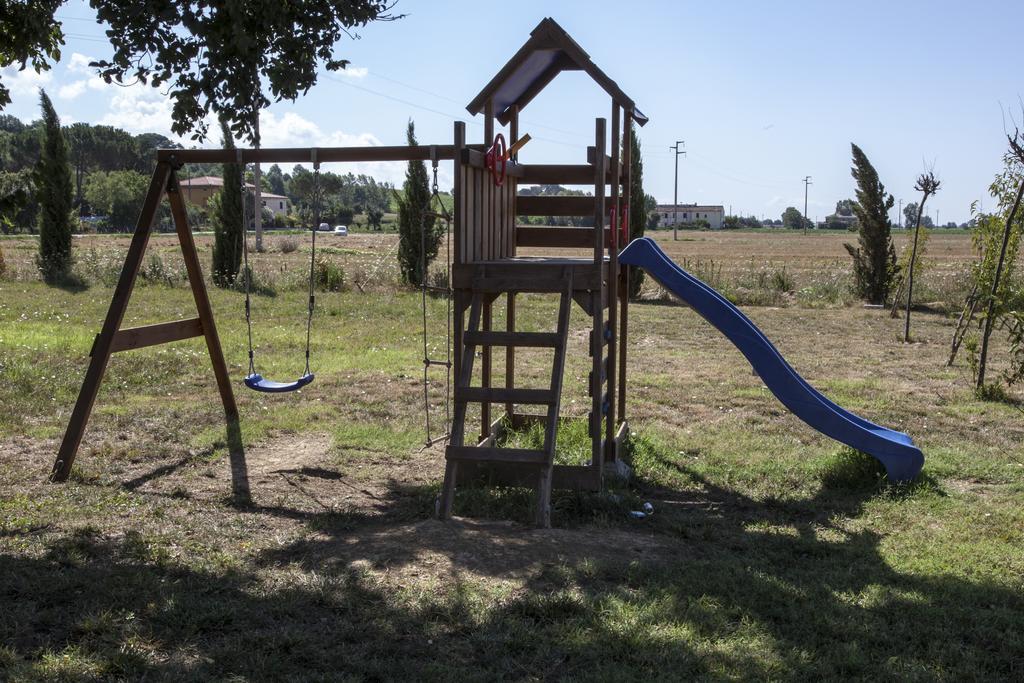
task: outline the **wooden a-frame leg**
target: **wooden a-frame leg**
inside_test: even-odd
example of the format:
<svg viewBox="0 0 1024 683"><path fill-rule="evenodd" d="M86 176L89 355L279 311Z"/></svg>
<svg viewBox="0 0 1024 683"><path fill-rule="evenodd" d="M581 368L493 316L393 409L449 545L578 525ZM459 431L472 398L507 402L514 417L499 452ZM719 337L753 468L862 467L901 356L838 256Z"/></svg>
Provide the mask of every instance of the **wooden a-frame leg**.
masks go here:
<svg viewBox="0 0 1024 683"><path fill-rule="evenodd" d="M103 377L112 352L113 339L121 325L152 229L158 208L171 173L171 167L165 162L160 162L155 169L131 243L103 325L92 350L88 369L50 476L51 481L64 482L69 476Z"/></svg>
<svg viewBox="0 0 1024 683"><path fill-rule="evenodd" d="M238 413L223 356L192 235L188 228L184 206L171 165L167 162L158 162L108 311L90 354L90 363L50 476L51 481L64 482L69 476L96 398L117 337L152 230L152 226L164 192L168 194L190 283L196 303L203 334L207 343L225 410L229 420L237 421Z"/></svg>
<svg viewBox="0 0 1024 683"><path fill-rule="evenodd" d="M191 288L201 323L223 406L228 417L237 419L238 413L209 298L198 257L193 236L187 220L187 212L179 189L176 175L172 171L167 194Z"/></svg>

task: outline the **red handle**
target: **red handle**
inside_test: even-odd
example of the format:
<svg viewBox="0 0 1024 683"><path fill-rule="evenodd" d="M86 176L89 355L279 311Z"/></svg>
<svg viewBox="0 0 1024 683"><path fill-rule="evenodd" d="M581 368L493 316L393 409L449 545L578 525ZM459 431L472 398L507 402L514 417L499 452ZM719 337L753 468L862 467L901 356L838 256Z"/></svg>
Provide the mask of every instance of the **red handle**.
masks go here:
<svg viewBox="0 0 1024 683"><path fill-rule="evenodd" d="M498 133L495 138L493 143L486 153L485 158L485 165L490 170L495 186L499 186L503 185L507 172L507 147L505 139L502 133Z"/></svg>

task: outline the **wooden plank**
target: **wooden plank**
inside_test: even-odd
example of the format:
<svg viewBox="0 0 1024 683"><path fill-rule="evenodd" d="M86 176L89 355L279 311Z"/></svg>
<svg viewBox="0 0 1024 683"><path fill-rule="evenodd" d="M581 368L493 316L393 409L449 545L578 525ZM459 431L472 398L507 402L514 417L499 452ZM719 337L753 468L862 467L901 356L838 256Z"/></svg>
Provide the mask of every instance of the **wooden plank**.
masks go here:
<svg viewBox="0 0 1024 683"><path fill-rule="evenodd" d="M560 342L559 335L555 333L545 333L502 331L494 331L486 332L466 332L466 338L477 345L486 346L553 348L559 346Z"/></svg>
<svg viewBox="0 0 1024 683"><path fill-rule="evenodd" d="M186 164L237 163L240 150L242 163L307 163L311 161L312 148L262 148L237 150L231 149L161 149L157 151L157 162ZM317 160L322 163L341 162L379 162L384 161L431 160L430 145L399 146L334 147L316 147ZM455 158L455 145L436 145L438 160L451 160Z"/></svg>
<svg viewBox="0 0 1024 683"><path fill-rule="evenodd" d="M599 157L596 146L588 146L587 151L587 163L592 165L596 164ZM607 173L610 173L612 168L612 161L611 157L604 153L605 149L605 145L603 143L601 146L604 163Z"/></svg>
<svg viewBox="0 0 1024 683"><path fill-rule="evenodd" d="M519 216L588 216L594 214L595 210L594 197L580 196L517 196L516 211Z"/></svg>
<svg viewBox="0 0 1024 683"><path fill-rule="evenodd" d="M561 392L564 375L568 331L572 302L571 296L572 290L571 271L566 270L565 288L561 295L556 329L559 339L559 346L555 351L550 384L550 392L554 399L548 410L545 428L544 449L547 458L548 466L542 469L538 478L537 493L538 500L536 522L539 527L546 528L550 526L550 502L552 486L552 469L555 453Z"/></svg>
<svg viewBox="0 0 1024 683"><path fill-rule="evenodd" d="M226 363L224 358L211 304L207 292L192 233L187 221L187 211L180 191L175 173L172 171L169 181L167 195L191 289L201 323L222 402L226 413L230 417L237 416L237 409Z"/></svg>
<svg viewBox="0 0 1024 683"><path fill-rule="evenodd" d="M484 292L503 293L511 291L516 292L560 292L562 281L551 278L536 278L517 276L506 276L504 277L490 277L479 280L479 289Z"/></svg>
<svg viewBox="0 0 1024 683"><path fill-rule="evenodd" d="M609 226L612 231L609 252L609 276L607 280L607 299L611 304L608 309L608 326L611 331L611 338L608 345L608 357L601 371L606 375L608 399L608 408L604 440L607 446L603 455L606 461L613 461L616 456L614 440L617 425L615 396L616 388L616 367L618 332L618 308L615 304L619 296L618 259L619 249L625 246L619 244L620 223L622 219L620 207L628 200L628 190L622 200L622 189L620 185L620 156L623 143L630 145L628 138L623 138L620 132L621 109L616 101L612 107L611 128L612 176L610 206L616 215Z"/></svg>
<svg viewBox="0 0 1024 683"><path fill-rule="evenodd" d="M465 230L464 223L466 218L465 207L465 197L466 193L465 182L465 171L462 165L456 161L455 166L453 194L453 221L455 252L453 258L455 263L463 263L465 252L462 242ZM453 130L454 144L454 150L461 150L465 143L465 122L455 121Z"/></svg>
<svg viewBox="0 0 1024 683"><path fill-rule="evenodd" d="M549 405L557 399L549 389L531 389L481 386L482 387L456 387L454 393L456 402L502 403L509 402L533 405Z"/></svg>
<svg viewBox="0 0 1024 683"><path fill-rule="evenodd" d="M516 377L515 370L516 364L515 345L508 345L506 348L506 379L505 386L508 388L514 388L516 384ZM516 308L516 292L508 292L506 303L506 329L509 334L515 334ZM506 402L506 414L510 416L514 415L514 404L511 402Z"/></svg>
<svg viewBox="0 0 1024 683"><path fill-rule="evenodd" d="M460 446L447 449L446 458L450 460L469 461L527 463L537 465L542 465L546 463L546 455L544 451L535 449L525 449L471 446Z"/></svg>
<svg viewBox="0 0 1024 683"><path fill-rule="evenodd" d="M70 473L111 355L112 342L122 322L149 239L153 223L171 173L171 166L165 162L158 162L151 180L122 269L90 360L83 383L76 401L50 475L50 480L56 482L66 481Z"/></svg>
<svg viewBox="0 0 1024 683"><path fill-rule="evenodd" d="M111 346L111 353L142 348L192 338L203 335L202 323L199 318L187 319L119 330L114 336Z"/></svg>

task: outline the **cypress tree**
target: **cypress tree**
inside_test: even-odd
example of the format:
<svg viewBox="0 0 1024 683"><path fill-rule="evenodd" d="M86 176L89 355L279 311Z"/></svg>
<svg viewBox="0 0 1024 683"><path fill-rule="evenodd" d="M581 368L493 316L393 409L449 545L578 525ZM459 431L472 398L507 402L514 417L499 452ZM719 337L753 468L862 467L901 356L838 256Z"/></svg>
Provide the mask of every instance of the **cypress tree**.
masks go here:
<svg viewBox="0 0 1024 683"><path fill-rule="evenodd" d="M433 216L428 215L430 210L431 192L425 163L421 161L409 160L402 195L398 198L399 262L401 274L403 281L416 286L423 284L428 266L437 255L442 236L440 231L444 226L438 226ZM407 128L407 141L410 146L416 145L414 122L410 119ZM420 253L425 245L425 253Z"/></svg>
<svg viewBox="0 0 1024 683"><path fill-rule="evenodd" d="M242 167L236 163L225 163L222 167L223 187L211 213L211 221L214 233L214 242L212 256L212 278L214 283L222 287L230 287L235 281L240 269L244 236L242 204ZM224 148L234 149L234 142L230 130L222 120L221 124Z"/></svg>
<svg viewBox="0 0 1024 683"><path fill-rule="evenodd" d="M631 124L630 131L631 155L630 160L632 185L629 194L629 239L633 240L643 236L645 228L646 218L645 193L643 187L643 163L640 145L635 128ZM643 270L634 267L629 270L629 298L636 298L640 292L644 276Z"/></svg>
<svg viewBox="0 0 1024 683"><path fill-rule="evenodd" d="M891 223L888 214L894 203L893 195L887 193L875 170L861 149L855 144L851 144L854 164L851 173L857 183L856 198L853 208L859 224L858 248L848 243L843 245L853 258L855 289L858 296L872 304L885 304L889 294L892 282L897 270L895 250L891 238Z"/></svg>
<svg viewBox="0 0 1024 683"><path fill-rule="evenodd" d="M73 186L67 144L61 128L59 119L47 94L41 89L40 102L43 118L43 143L35 170L36 191L39 208L38 226L40 237L37 265L47 283L60 282L69 275L72 263L71 253Z"/></svg>

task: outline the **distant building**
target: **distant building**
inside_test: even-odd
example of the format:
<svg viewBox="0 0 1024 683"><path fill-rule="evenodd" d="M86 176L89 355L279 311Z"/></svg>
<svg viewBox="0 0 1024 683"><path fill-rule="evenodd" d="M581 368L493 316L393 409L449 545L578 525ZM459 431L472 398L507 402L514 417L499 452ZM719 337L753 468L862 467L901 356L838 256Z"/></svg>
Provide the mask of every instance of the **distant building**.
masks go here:
<svg viewBox="0 0 1024 683"><path fill-rule="evenodd" d="M659 214L659 226L671 226L674 220L681 224L694 222L698 220L707 221L711 229L721 229L724 218L724 207L720 205L681 204L677 205L665 204L658 204L655 211Z"/></svg>
<svg viewBox="0 0 1024 683"><path fill-rule="evenodd" d="M184 190L186 199L193 204L205 208L210 198L223 188L223 178L216 176L201 176L179 180L180 186ZM262 206L268 209L276 216L285 216L291 211L291 203L288 197L266 192L262 192L261 197ZM254 185L246 183L246 188L251 191L255 189Z"/></svg>
<svg viewBox="0 0 1024 683"><path fill-rule="evenodd" d="M853 215L832 214L825 217L824 221L817 224L817 228L830 229L850 229L856 226L857 222L857 217Z"/></svg>

